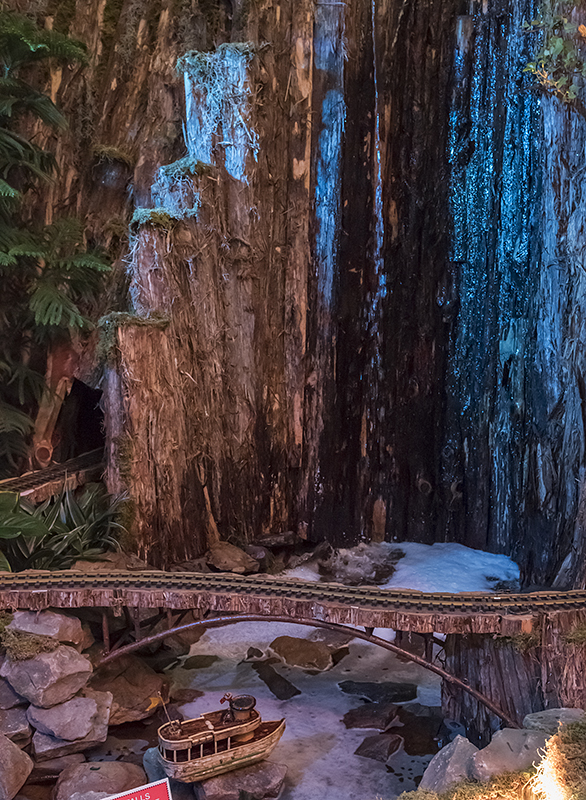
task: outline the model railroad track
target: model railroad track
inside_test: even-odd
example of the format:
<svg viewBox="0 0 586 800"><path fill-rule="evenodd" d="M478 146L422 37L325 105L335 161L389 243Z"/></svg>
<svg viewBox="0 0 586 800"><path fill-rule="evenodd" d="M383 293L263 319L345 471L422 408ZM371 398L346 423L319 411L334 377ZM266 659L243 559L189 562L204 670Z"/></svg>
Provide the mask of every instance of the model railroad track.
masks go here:
<svg viewBox="0 0 586 800"><path fill-rule="evenodd" d="M41 502L50 497L59 493L65 488L73 489L91 480L96 480L100 478L103 467L103 450L99 448L62 463L53 465L18 477L0 481L0 492L16 492L33 502Z"/></svg>
<svg viewBox="0 0 586 800"><path fill-rule="evenodd" d="M264 575L244 576L221 573L210 574L156 571L83 573L72 571L0 574L0 608L79 607L83 606L144 608L197 609L202 613L209 611L281 615L374 627L393 627L400 630L458 632L515 632L531 629L534 619L541 615L569 611L586 611L586 590L505 594L473 593L426 593L408 590L386 590L375 587L352 587L334 584L287 579Z"/></svg>

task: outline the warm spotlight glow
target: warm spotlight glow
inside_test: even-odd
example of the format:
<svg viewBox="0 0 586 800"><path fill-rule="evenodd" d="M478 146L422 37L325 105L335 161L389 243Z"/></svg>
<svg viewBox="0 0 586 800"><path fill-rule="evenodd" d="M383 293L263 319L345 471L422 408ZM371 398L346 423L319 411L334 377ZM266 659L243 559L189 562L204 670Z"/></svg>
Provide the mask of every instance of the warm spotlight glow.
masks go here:
<svg viewBox="0 0 586 800"><path fill-rule="evenodd" d="M538 797L544 800L569 800L572 793L564 783L557 764L559 761L559 756L557 744L554 737L547 742L545 752L542 760L538 766L535 776L531 780L530 784L534 794Z"/></svg>

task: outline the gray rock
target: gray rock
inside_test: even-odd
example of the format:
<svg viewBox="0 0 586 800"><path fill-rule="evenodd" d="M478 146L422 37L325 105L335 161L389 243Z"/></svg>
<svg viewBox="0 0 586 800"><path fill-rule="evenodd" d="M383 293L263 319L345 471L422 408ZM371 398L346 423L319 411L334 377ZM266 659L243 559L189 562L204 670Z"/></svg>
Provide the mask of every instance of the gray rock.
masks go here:
<svg viewBox="0 0 586 800"><path fill-rule="evenodd" d="M271 665L270 660L251 662L252 668L275 696L280 700L287 700L301 693L299 689L295 686L283 676L276 672Z"/></svg>
<svg viewBox="0 0 586 800"><path fill-rule="evenodd" d="M472 757L479 752L477 747L472 744L464 736L458 736L434 756L424 773L418 788L424 790L432 791L440 794L448 790L453 784L471 777Z"/></svg>
<svg viewBox="0 0 586 800"><path fill-rule="evenodd" d="M359 755L363 757L373 759L385 763L390 756L401 748L403 744L403 738L397 734L391 733L383 733L377 735L366 737L355 751L355 755Z"/></svg>
<svg viewBox="0 0 586 800"><path fill-rule="evenodd" d="M149 783L167 778L162 766L158 750L155 746L146 750L143 756L143 766ZM193 785L184 783L170 779L170 787L173 800L194 800L194 794Z"/></svg>
<svg viewBox="0 0 586 800"><path fill-rule="evenodd" d="M7 710L27 703L26 698L23 697L15 692L10 685L5 679L0 678L0 710Z"/></svg>
<svg viewBox="0 0 586 800"><path fill-rule="evenodd" d="M41 761L58 758L69 754L81 752L88 748L106 741L108 734L108 723L113 700L111 692L99 692L86 688L83 695L96 701L97 710L92 722L92 726L87 736L73 742L36 731L33 737L33 744L36 760Z"/></svg>
<svg viewBox="0 0 586 800"><path fill-rule="evenodd" d="M32 731L28 722L27 717L26 709L22 707L17 707L6 710L0 710L0 733L19 745L24 746L30 742Z"/></svg>
<svg viewBox="0 0 586 800"><path fill-rule="evenodd" d="M70 699L87 683L92 673L92 666L88 659L77 652L74 648L62 645L51 652L41 653L32 658L20 661L13 661L7 657L0 669L0 676L6 678L13 689L36 706L47 708Z"/></svg>
<svg viewBox="0 0 586 800"><path fill-rule="evenodd" d="M81 622L78 618L69 616L51 611L32 612L24 611L16 611L10 623L7 627L17 632L47 636L61 642L75 645L79 645L84 639Z"/></svg>
<svg viewBox="0 0 586 800"><path fill-rule="evenodd" d="M0 734L0 800L12 800L18 793L30 774L33 768L33 763L32 759L10 740Z"/></svg>
<svg viewBox="0 0 586 800"><path fill-rule="evenodd" d="M338 685L343 692L349 694L357 695L373 702L394 703L400 703L412 700L417 696L417 685L409 683L382 682L378 683L372 682L359 682L349 680L338 683Z"/></svg>
<svg viewBox="0 0 586 800"><path fill-rule="evenodd" d="M30 777L30 782L40 782L48 779L55 778L64 770L68 767L74 765L78 765L85 762L85 757L82 753L68 755L58 758L47 760L40 763L36 763Z"/></svg>
<svg viewBox="0 0 586 800"><path fill-rule="evenodd" d="M569 724L577 722L586 722L586 711L576 708L553 708L542 711L529 714L523 719L523 728L545 732L552 735L557 732L559 724Z"/></svg>
<svg viewBox="0 0 586 800"><path fill-rule="evenodd" d="M33 705L29 706L27 713L28 720L33 727L41 733L65 740L72 741L87 737L92 729L97 712L97 704L95 700L89 697L75 697L70 700L47 709L37 707Z"/></svg>
<svg viewBox="0 0 586 800"><path fill-rule="evenodd" d="M146 776L143 770L136 765L113 761L81 764L69 766L61 773L54 790L53 800L70 800L74 797L78 796L87 800L92 797L96 800L101 797L122 793L147 783Z"/></svg>
<svg viewBox="0 0 586 800"><path fill-rule="evenodd" d="M117 725L124 722L137 721L152 715L156 710L151 701L163 689L164 679L139 658L132 655L128 655L106 665L98 670L91 680L91 687L96 690L112 692L113 700L110 718L110 725Z"/></svg>
<svg viewBox="0 0 586 800"><path fill-rule="evenodd" d="M495 733L490 744L473 755L471 761L471 777L480 781L488 781L493 776L502 773L520 771L528 768L535 762L541 760L539 752L543 747L549 736L543 732L520 729L512 729L506 728Z"/></svg>
<svg viewBox="0 0 586 800"><path fill-rule="evenodd" d="M264 761L260 763L224 774L193 785L196 800L239 800L243 795L250 800L263 800L267 798L276 798L280 795L286 775L287 766Z"/></svg>

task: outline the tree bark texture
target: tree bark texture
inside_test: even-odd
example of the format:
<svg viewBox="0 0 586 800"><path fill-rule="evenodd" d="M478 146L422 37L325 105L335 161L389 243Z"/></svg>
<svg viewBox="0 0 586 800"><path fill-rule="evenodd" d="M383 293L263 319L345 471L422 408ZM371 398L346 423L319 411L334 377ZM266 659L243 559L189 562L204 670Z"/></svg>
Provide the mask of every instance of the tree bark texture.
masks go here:
<svg viewBox="0 0 586 800"><path fill-rule="evenodd" d="M199 555L217 535L243 543L283 529L298 529L342 545L366 539L454 541L511 555L521 563L525 583L583 584L584 450L582 196L585 120L553 98L540 98L523 69L535 45L520 26L535 15L531 0L419 0L415 3L396 0L203 2L196 0L12 0L10 6L31 11L88 43L90 67L52 71L50 91L71 118L71 130L53 145L62 170L46 201L35 212L46 219L72 210L88 220L88 239L111 249L120 282L103 303L135 315L116 327L105 379L110 488L127 487L136 505L136 535L140 551L158 565ZM159 168L197 151L185 138L203 108L194 100L199 90L174 68L181 55L250 41L254 44L241 101L209 139L211 166L166 189L192 210L166 224L136 223L129 241L125 232L133 210L154 208L162 196ZM243 174L233 171L241 150Z"/></svg>
<svg viewBox="0 0 586 800"><path fill-rule="evenodd" d="M586 629L586 612L568 611L552 615L543 616L531 635L495 636L450 634L446 637L445 652L445 668L494 701L498 701L505 712L521 726L525 714L556 707L583 708L586 701L586 691L583 679L583 670L586 647L583 640ZM471 697L445 683L442 687L442 705L446 716L463 724L471 741L487 744L491 737L491 732L500 728L502 724L499 718L489 712Z"/></svg>

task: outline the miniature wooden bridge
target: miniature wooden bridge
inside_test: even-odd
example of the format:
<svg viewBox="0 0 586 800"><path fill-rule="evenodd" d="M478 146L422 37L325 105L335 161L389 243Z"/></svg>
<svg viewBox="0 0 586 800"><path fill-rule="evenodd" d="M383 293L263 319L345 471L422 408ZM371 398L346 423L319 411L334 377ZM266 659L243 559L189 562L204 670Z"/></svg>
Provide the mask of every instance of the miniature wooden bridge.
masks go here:
<svg viewBox="0 0 586 800"><path fill-rule="evenodd" d="M426 593L409 590L388 590L375 587L352 587L335 584L287 579L265 575L244 576L219 573L197 573L152 571L91 573L70 570L54 572L35 571L20 573L0 573L0 609L29 609L96 607L100 608L135 609L193 610L201 619L207 614L249 614L288 618L292 620L315 620L366 628L388 628L419 633L491 633L509 636L530 631L541 616L586 609L586 590L516 594L464 593Z"/></svg>

